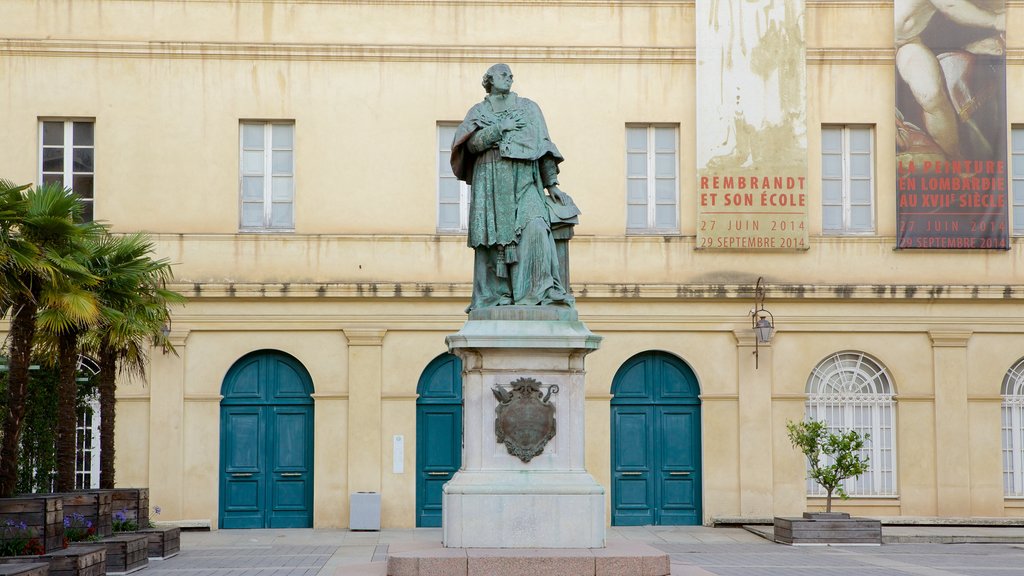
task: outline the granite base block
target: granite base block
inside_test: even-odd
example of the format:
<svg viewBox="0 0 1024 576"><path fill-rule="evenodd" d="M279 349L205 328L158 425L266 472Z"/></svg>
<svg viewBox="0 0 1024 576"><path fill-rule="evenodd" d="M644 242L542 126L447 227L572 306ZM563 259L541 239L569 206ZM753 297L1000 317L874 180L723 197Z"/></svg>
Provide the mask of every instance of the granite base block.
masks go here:
<svg viewBox="0 0 1024 576"><path fill-rule="evenodd" d="M602 548L605 544L605 514L604 489L587 472L569 473L488 472L468 473L464 471L459 473L443 489L443 541L445 546L455 548Z"/></svg>
<svg viewBox="0 0 1024 576"><path fill-rule="evenodd" d="M394 551L388 557L387 576L669 576L671 569L668 555L646 544L626 542L612 542L604 549L530 549L440 548Z"/></svg>

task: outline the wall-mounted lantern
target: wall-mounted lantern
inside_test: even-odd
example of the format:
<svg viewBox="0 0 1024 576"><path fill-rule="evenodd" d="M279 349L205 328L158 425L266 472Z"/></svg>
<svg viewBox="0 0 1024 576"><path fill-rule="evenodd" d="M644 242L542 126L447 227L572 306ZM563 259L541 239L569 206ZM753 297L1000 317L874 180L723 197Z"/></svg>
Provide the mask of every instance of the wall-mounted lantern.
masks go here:
<svg viewBox="0 0 1024 576"><path fill-rule="evenodd" d="M763 278L759 276L755 289L755 304L750 312L752 327L755 333L755 350L753 353L755 357L755 369L758 369L758 363L759 343L765 343L766 344L770 342L775 330L773 315L764 306L765 289L762 285Z"/></svg>

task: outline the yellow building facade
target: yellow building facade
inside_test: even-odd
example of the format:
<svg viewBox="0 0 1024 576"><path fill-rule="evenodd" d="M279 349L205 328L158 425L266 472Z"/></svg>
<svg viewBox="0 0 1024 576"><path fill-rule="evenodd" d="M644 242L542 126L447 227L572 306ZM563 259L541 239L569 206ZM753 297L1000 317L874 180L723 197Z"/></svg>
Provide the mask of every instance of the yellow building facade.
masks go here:
<svg viewBox="0 0 1024 576"><path fill-rule="evenodd" d="M539 103L564 161L560 183L584 212L571 245L572 285L581 319L605 341L587 360L586 469L606 487L610 523L617 505L615 377L632 358L648 353L686 365L699 385L698 505L703 524L722 518L792 515L824 504L806 485L804 459L789 443L784 424L832 401L853 406L848 426L870 411L878 477L838 507L864 516L1007 517L1024 515L1024 501L1014 489L1012 400L1003 383L1024 355L1024 248L1015 236L1009 250L896 250L893 2L866 0L809 0L805 6L809 244L805 251L710 250L697 248L697 143L696 10L693 0L379 1L305 0L6 0L0 10L0 176L18 183L41 182L59 127L74 141L78 123L90 125L80 147L90 151L93 214L117 232L148 231L175 266L175 286L190 302L174 311L170 335L178 354L153 353L147 380L119 383L117 411L117 483L148 487L160 520L201 520L219 527L225 496L222 439L226 380L244 357L262 351L280 351L303 366L311 381L312 526L346 527L352 492L379 492L384 527L417 525L418 391L427 366L446 351L445 337L462 327L471 290L472 256L458 222L459 195L445 177L445 130L483 97L479 77L495 61L511 64L517 92ZM871 228L863 233L838 233L823 226L823 128L861 128L870 136ZM654 134L663 129L672 163L667 222L646 228L629 220L630 134ZM880 375L875 398L818 398L829 366L851 377ZM1008 13L1007 87L1024 86L1019 31L1024 13L1013 3ZM778 331L770 343L755 345L750 315L759 276ZM1009 99L1007 131L1024 120L1024 101Z"/></svg>

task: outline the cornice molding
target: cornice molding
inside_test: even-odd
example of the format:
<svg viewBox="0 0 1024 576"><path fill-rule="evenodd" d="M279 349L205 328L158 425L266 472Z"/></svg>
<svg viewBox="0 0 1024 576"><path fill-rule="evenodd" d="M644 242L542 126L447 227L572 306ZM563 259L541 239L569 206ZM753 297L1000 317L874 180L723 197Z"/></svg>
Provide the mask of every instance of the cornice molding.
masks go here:
<svg viewBox="0 0 1024 576"><path fill-rule="evenodd" d="M387 329L379 328L344 328L343 332L347 340L350 347L357 346L381 346Z"/></svg>
<svg viewBox="0 0 1024 576"><path fill-rule="evenodd" d="M731 393L723 393L721 394L713 393L707 394L700 394L699 397L702 402L713 401L725 401L734 402L739 400L739 394Z"/></svg>
<svg viewBox="0 0 1024 576"><path fill-rule="evenodd" d="M391 45L345 44L249 43L172 41L113 41L38 39L0 39L0 54L52 57L136 58L185 59L331 61L413 62L424 61L492 62L497 61L519 62L648 63L695 63L695 48L670 47L524 46L504 47L459 45Z"/></svg>
<svg viewBox="0 0 1024 576"><path fill-rule="evenodd" d="M185 394L183 398L185 402L214 402L219 403L224 397L219 394Z"/></svg>
<svg viewBox="0 0 1024 576"><path fill-rule="evenodd" d="M894 399L897 403L902 402L925 402L930 403L935 401L934 395L922 394L895 394Z"/></svg>
<svg viewBox="0 0 1024 576"><path fill-rule="evenodd" d="M933 348L947 347L948 348L964 348L966 347L973 332L968 330L959 331L951 330L929 330L928 333L931 339Z"/></svg>
<svg viewBox="0 0 1024 576"><path fill-rule="evenodd" d="M508 46L363 44L219 42L187 41L115 41L68 39L29 39L7 38L0 40L0 54L46 57L125 58L167 59L244 60L412 62L491 62L495 61L530 62L656 64L694 65L696 61L696 46ZM809 47L805 53L808 65L893 65L895 49L890 47ZM1007 48L1006 56L1008 65L1024 64L1024 48Z"/></svg>
<svg viewBox="0 0 1024 576"><path fill-rule="evenodd" d="M314 393L310 396L315 400L349 400L349 393Z"/></svg>
<svg viewBox="0 0 1024 576"><path fill-rule="evenodd" d="M389 282L259 283L183 282L179 280L168 287L192 299L336 298L411 299L467 299L471 295L472 283ZM820 300L885 300L908 301L963 300L1001 300L1018 303L1024 295L1024 285L861 284L768 284L766 288L766 299L793 301ZM624 284L602 283L573 283L572 288L577 299L694 300L753 299L753 284L669 284L647 283Z"/></svg>

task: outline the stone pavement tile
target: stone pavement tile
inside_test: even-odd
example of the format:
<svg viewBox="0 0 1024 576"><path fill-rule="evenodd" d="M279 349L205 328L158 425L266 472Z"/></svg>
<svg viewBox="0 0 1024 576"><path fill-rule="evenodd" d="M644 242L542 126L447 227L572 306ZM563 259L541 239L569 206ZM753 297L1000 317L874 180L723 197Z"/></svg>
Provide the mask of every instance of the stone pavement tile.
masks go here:
<svg viewBox="0 0 1024 576"><path fill-rule="evenodd" d="M385 530L381 532L380 539L380 543L392 543L414 541L435 542L440 545L443 539L443 532L441 528L419 528L410 530Z"/></svg>
<svg viewBox="0 0 1024 576"><path fill-rule="evenodd" d="M671 568L671 576L715 576L714 573L708 571L698 566L672 563Z"/></svg>
<svg viewBox="0 0 1024 576"><path fill-rule="evenodd" d="M355 545L339 546L336 550L334 557L364 557L371 558L377 545L373 544L361 544Z"/></svg>
<svg viewBox="0 0 1024 576"><path fill-rule="evenodd" d="M388 544L388 551L390 556L391 555L407 552L430 550L439 550L444 549L440 542L405 541Z"/></svg>
<svg viewBox="0 0 1024 576"><path fill-rule="evenodd" d="M337 576L387 576L387 571L386 564L381 562L376 563L368 563L358 564L340 567L333 573Z"/></svg>

